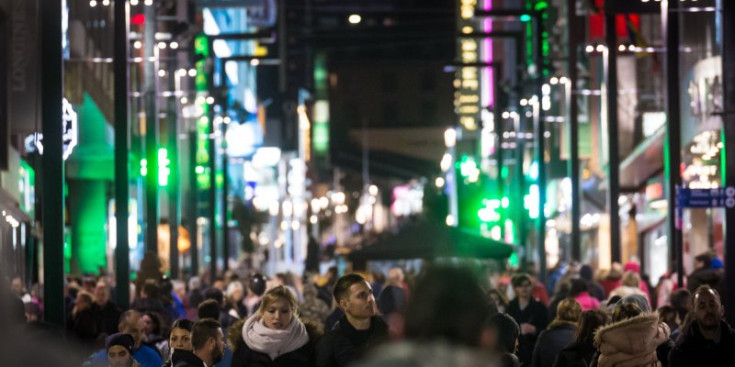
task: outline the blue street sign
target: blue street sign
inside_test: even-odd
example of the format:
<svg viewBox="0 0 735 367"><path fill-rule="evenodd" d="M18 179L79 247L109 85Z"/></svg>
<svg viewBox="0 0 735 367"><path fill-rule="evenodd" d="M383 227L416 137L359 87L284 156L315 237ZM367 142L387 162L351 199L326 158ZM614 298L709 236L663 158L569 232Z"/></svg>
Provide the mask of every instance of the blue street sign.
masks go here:
<svg viewBox="0 0 735 367"><path fill-rule="evenodd" d="M724 207L732 208L735 207L735 187L727 187L726 188L704 189L677 188L677 207L684 208L684 207L693 208Z"/></svg>

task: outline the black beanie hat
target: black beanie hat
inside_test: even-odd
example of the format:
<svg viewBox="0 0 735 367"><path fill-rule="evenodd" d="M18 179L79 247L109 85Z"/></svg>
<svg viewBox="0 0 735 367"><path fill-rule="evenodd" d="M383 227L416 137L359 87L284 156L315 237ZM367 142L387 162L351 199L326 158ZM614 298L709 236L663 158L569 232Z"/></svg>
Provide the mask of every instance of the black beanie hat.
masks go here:
<svg viewBox="0 0 735 367"><path fill-rule="evenodd" d="M113 346L120 345L127 349L132 356L133 353L134 339L131 334L121 333L116 333L107 337L105 341L105 349L108 350Z"/></svg>

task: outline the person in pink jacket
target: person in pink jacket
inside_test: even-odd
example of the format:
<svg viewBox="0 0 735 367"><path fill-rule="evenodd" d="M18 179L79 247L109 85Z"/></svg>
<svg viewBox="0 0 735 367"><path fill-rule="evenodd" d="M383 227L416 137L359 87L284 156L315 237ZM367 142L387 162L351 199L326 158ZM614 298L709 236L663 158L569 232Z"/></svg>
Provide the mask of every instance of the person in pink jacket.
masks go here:
<svg viewBox="0 0 735 367"><path fill-rule="evenodd" d="M591 296L590 297L587 281L586 283L583 279L575 278L571 280L571 284L569 296L577 301L581 306L583 311L593 310L599 308L599 300Z"/></svg>
<svg viewBox="0 0 735 367"><path fill-rule="evenodd" d="M636 273L640 276L641 274L640 269L640 265L637 261L633 260L627 262L624 266L624 270L625 272L630 271L632 271ZM650 292L647 285L645 281L641 281L639 287L646 295L647 299L651 300L650 293Z"/></svg>

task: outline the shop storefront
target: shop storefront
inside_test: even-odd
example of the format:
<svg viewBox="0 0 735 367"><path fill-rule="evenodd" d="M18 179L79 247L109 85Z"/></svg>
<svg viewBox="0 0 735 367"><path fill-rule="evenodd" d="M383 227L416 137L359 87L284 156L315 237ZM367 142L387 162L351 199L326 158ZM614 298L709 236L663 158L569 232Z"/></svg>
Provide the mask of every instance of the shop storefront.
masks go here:
<svg viewBox="0 0 735 367"><path fill-rule="evenodd" d="M724 154L719 154L723 148L722 125L723 99L721 50L722 46L722 25L718 18L719 14L713 11L680 12L681 26L680 67L679 74L681 85L680 101L682 121L682 163L681 170L683 187L702 189L723 187ZM724 208L708 208L684 209L683 214L683 263L686 274L693 270L693 258L702 252L713 251L721 259L724 252L723 244L724 232ZM711 0L697 6L715 6L719 1Z"/></svg>

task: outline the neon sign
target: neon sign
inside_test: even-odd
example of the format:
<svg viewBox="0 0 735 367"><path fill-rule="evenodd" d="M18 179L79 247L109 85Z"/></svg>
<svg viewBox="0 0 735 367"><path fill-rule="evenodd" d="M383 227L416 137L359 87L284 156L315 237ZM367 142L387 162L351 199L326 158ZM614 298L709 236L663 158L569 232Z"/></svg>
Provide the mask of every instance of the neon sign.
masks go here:
<svg viewBox="0 0 735 367"><path fill-rule="evenodd" d="M78 143L78 117L72 106L65 97L62 101L62 133L63 155L63 160L66 160L71 154ZM43 146L42 142L43 138L43 133L34 133L25 138L26 149L31 152L36 151L41 155L43 154Z"/></svg>

